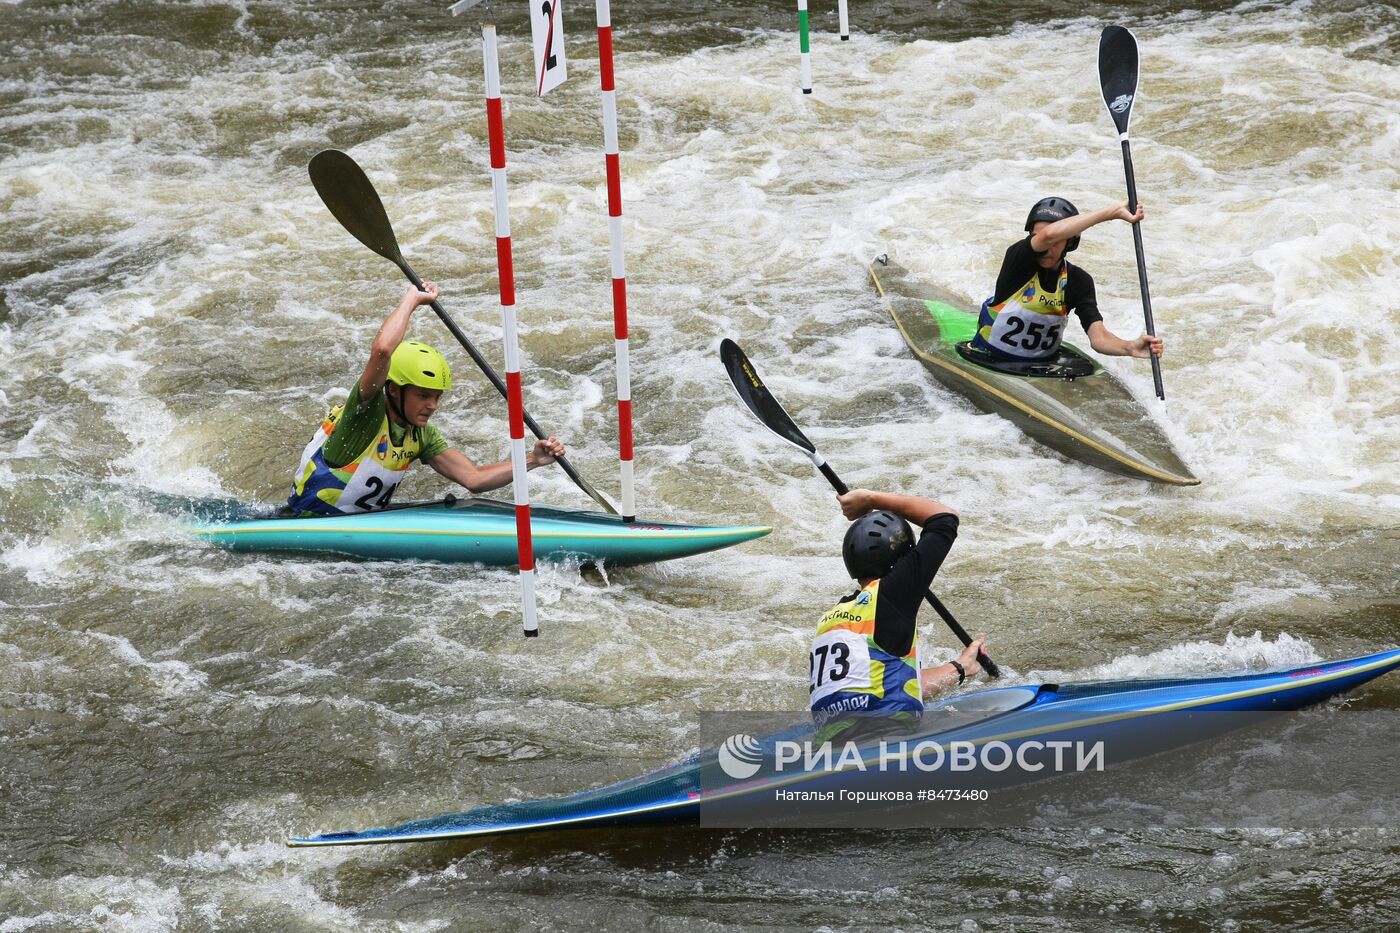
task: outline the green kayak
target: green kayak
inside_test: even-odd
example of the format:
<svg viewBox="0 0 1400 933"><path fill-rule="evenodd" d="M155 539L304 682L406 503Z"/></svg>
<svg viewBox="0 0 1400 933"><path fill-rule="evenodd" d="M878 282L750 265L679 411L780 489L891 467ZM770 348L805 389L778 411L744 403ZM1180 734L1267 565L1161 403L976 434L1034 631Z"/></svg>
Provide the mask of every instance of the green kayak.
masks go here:
<svg viewBox="0 0 1400 933"><path fill-rule="evenodd" d="M192 534L210 543L234 551L342 555L371 559L409 559L478 563L490 566L514 566L518 560L514 504L489 498L447 498L438 501L397 505L379 511L331 516L298 517L231 515L226 519L201 521L190 526ZM594 562L614 566L642 564L702 554L768 535L769 526L707 526L640 520L628 523L607 514L535 505L531 509L533 547L537 560Z"/></svg>
<svg viewBox="0 0 1400 933"><path fill-rule="evenodd" d="M978 408L1008 418L1032 438L1066 456L1120 475L1166 484L1186 486L1200 483L1181 459L1162 430L1121 381L1081 351L1064 343L1060 356L1046 363L1019 364L1021 372L1010 372L977 360L974 351L960 346L973 338L978 314L960 305L956 296L910 282L908 272L884 255L871 262L870 273L876 290L911 349L939 382L967 398Z"/></svg>

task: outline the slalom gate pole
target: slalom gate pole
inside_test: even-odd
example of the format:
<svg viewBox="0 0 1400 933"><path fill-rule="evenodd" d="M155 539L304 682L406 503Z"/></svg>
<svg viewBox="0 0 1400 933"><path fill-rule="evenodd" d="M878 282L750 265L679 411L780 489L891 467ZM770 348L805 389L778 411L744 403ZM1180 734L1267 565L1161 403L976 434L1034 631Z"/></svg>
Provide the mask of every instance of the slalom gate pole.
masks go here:
<svg viewBox="0 0 1400 933"><path fill-rule="evenodd" d="M848 0L839 0L838 4L840 41L849 41L850 35L848 11Z"/></svg>
<svg viewBox="0 0 1400 933"><path fill-rule="evenodd" d="M523 615L523 632L526 637L538 636L534 567L524 433L523 404L515 302L512 251L507 197L505 148L496 31L494 25L482 26L490 163L494 202L500 300L502 308L509 429Z"/></svg>
<svg viewBox="0 0 1400 933"><path fill-rule="evenodd" d="M812 83L810 51L808 0L797 0L799 37L801 60L801 81L803 94L812 94Z"/></svg>
<svg viewBox="0 0 1400 933"><path fill-rule="evenodd" d="M622 207L612 31L609 0L595 0L597 20L604 136L604 149L608 204L612 293L615 340L617 401L621 484L621 517L626 524L635 521L633 429L626 282L623 245Z"/></svg>

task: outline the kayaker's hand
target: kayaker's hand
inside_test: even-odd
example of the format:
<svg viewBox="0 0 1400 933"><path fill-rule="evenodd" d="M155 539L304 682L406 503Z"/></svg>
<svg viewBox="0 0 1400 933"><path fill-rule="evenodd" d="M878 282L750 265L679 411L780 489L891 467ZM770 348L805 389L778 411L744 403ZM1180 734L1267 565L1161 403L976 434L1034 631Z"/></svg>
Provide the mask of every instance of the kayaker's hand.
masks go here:
<svg viewBox="0 0 1400 933"><path fill-rule="evenodd" d="M432 303L440 297L440 287L433 283L424 280L422 290L412 285L408 286L403 298L403 302L411 302L414 308Z"/></svg>
<svg viewBox="0 0 1400 933"><path fill-rule="evenodd" d="M868 513L874 509L873 493L865 489L853 489L837 497L843 514L847 520L853 521Z"/></svg>
<svg viewBox="0 0 1400 933"><path fill-rule="evenodd" d="M1160 358L1164 351L1164 340L1159 336L1151 336L1144 334L1131 341L1129 345L1129 354L1136 358L1148 358L1150 354Z"/></svg>
<svg viewBox="0 0 1400 933"><path fill-rule="evenodd" d="M1132 211L1127 201L1121 202L1114 214L1115 218L1131 223L1140 223L1145 217L1145 208L1143 202L1139 199L1136 212Z"/></svg>
<svg viewBox="0 0 1400 933"><path fill-rule="evenodd" d="M553 463L558 457L565 456L566 452L565 445L552 435L546 439L537 440L527 455L527 468L529 469Z"/></svg>
<svg viewBox="0 0 1400 933"><path fill-rule="evenodd" d="M985 634L980 632L963 651L958 658L958 663L962 665L968 679L983 670L978 659L978 654L984 652Z"/></svg>

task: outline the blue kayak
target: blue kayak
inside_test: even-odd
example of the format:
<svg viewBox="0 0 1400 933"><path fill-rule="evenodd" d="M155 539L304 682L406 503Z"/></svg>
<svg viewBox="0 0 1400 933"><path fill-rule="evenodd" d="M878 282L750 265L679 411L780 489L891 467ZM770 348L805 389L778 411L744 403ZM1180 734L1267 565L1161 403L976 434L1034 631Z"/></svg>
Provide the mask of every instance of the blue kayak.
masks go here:
<svg viewBox="0 0 1400 933"><path fill-rule="evenodd" d="M215 545L235 551L344 555L372 559L417 559L450 562L473 562L491 566L515 566L518 560L515 511L512 503L488 498L448 498L440 501L394 506L380 511L344 515L304 517L239 517L193 524L190 532ZM627 523L605 513L531 506L531 532L536 560L595 562L614 566L633 565L690 556L728 547L769 534L769 526L716 526L637 521Z"/></svg>
<svg viewBox="0 0 1400 933"><path fill-rule="evenodd" d="M983 744L993 742L1018 743L1032 737L1044 741L1060 737L1135 736L1146 752L1165 750L1192 740L1179 726L1185 721L1204 724L1204 712L1243 713L1300 709L1345 693L1400 666L1400 648L1371 655L1267 673L1163 680L1136 680L1007 687L976 691L937 705L936 728L908 738L911 744L926 740ZM713 776L716 749L639 777L566 797L487 806L384 828L326 833L287 840L292 847L412 842L572 828L667 824L698 825L701 803L751 801L758 807L778 789L818 786L833 775L825 770L730 781L727 785L702 784L702 770ZM776 738L794 738L798 733L793 730L757 741L759 746L772 746ZM853 773L839 775L852 787ZM886 752L871 748L871 758Z"/></svg>

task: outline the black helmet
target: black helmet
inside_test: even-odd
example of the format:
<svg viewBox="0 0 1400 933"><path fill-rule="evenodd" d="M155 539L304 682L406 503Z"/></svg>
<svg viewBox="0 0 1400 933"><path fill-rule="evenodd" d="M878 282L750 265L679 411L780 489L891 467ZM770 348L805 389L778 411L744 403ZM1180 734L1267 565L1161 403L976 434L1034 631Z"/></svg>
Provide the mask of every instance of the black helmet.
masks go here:
<svg viewBox="0 0 1400 933"><path fill-rule="evenodd" d="M888 511L876 511L865 515L853 522L846 532L842 549L845 566L852 577L858 580L882 577L891 570L900 557L912 549L914 544L912 529L906 520Z"/></svg>
<svg viewBox="0 0 1400 933"><path fill-rule="evenodd" d="M1044 221L1053 222L1080 214L1072 203L1063 198L1053 196L1042 199L1034 205L1029 214L1025 226L1025 232L1031 232L1035 223ZM1068 241L1066 247L1066 253L1075 250L1079 244L1080 236L1075 236Z"/></svg>

